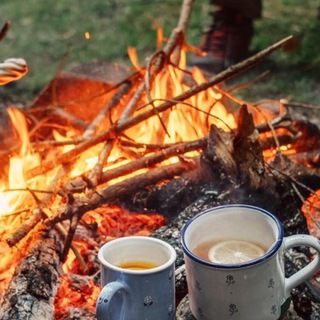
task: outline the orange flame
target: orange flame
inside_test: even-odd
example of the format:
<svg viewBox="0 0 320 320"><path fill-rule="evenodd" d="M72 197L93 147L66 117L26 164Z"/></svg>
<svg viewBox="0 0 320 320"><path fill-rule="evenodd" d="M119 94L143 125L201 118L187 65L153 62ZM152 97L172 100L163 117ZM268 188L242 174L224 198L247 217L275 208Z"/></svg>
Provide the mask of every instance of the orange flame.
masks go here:
<svg viewBox="0 0 320 320"><path fill-rule="evenodd" d="M157 117L153 117L143 122L143 124L135 126L127 131L131 137L135 137L134 140L142 143L170 143L195 140L207 135L211 124L214 124L228 131L230 127L235 129L236 123L233 115L227 111L225 107L221 102L222 95L211 88L203 92L198 93L182 103L176 104L171 110L164 112L161 116L165 123L168 134L163 136L163 141L159 141L159 133L163 131L162 124ZM167 99L172 99L177 96L190 89L190 86L185 83L185 73L182 71L186 69L186 57L183 51L180 57L179 68L175 68L171 65L165 66L165 71L160 73L155 77L153 86L150 91L150 95L154 101L151 106L147 97L143 98L146 107L139 111L144 112L149 108L157 107ZM204 76L199 69L195 68L192 72L192 79L198 84L202 83L206 81Z"/></svg>
<svg viewBox="0 0 320 320"><path fill-rule="evenodd" d="M127 135L137 142L149 144L167 144L198 139L207 136L211 123L226 130L236 126L234 117L225 107L221 101L222 95L212 88L193 96L186 101L177 103L172 109L160 114L161 120L157 117L153 117L126 131ZM0 187L0 217L8 219L13 214L12 224L0 227L0 236L17 228L21 222L18 209L27 209L22 220L27 218L30 210L35 207L35 196L41 200L41 194L36 190L50 191L51 184L59 168L52 170L48 174L35 177L27 180L25 173L32 168L41 165L41 155L33 151L30 141L27 122L23 114L17 108L9 108L9 114L19 142L19 150L10 160L7 183L3 183ZM166 100L171 99L190 89L192 85L207 81L199 69L194 68L190 74L185 73L186 67L186 53L181 52L178 68L171 65L165 66L162 72L156 75L150 90L150 95L153 100L152 105L148 96L144 97L142 103L145 107L135 111L137 114L158 106ZM95 212L89 212L82 219L96 222L100 234L106 234L100 241L106 241L112 237L117 237L130 234L140 234L147 235L165 223L164 218L160 215L144 215L124 213L112 208L111 213L102 215ZM71 272L81 273L80 268L74 255L71 251L63 268L65 273L60 291L57 296L56 301L57 309L64 310L63 306L69 305L71 297L83 304L87 303L88 299L78 292L72 292L67 274ZM103 144L99 144L84 152L79 156L66 180L79 176L92 169L97 162L98 156ZM3 260L6 269L0 269L0 288L4 287L7 283L14 270L14 264L9 264L17 250L6 246L3 250ZM114 167L129 161L116 146L109 157L108 169L112 167L111 161L118 160ZM77 133L70 131L64 136L56 130L52 132L55 140L60 141L78 138ZM92 309L99 290L95 284L89 283L87 287L91 300L90 304ZM144 72L139 64L135 49L129 47L128 51L133 64L138 71ZM74 244L81 254L85 255L90 246L87 242L75 240ZM53 159L58 152L64 153L76 146L70 145L47 152L47 157ZM159 38L163 41L163 34L158 30ZM61 204L57 199L52 208ZM68 290L68 298L66 302L66 290ZM1 284L1 277L6 280ZM90 38L89 32L85 37ZM192 155L199 155L195 151ZM7 273L9 266L11 271ZM121 157L126 159L120 161Z"/></svg>
<svg viewBox="0 0 320 320"><path fill-rule="evenodd" d="M128 55L132 63L135 68L135 69L140 70L141 70L141 68L138 61L138 57L136 51L136 49L132 47L128 47L127 51L128 53Z"/></svg>
<svg viewBox="0 0 320 320"><path fill-rule="evenodd" d="M10 107L12 108L8 108L8 113L13 124L17 135L17 139L20 143L19 151L16 155L11 157L9 162L8 183L2 183L0 187L0 199L2 200L0 204L0 216L13 212L23 205L25 209L35 203L32 195L27 191L31 189L39 189L46 190L49 188L56 171L45 177L38 177L26 180L25 173L28 170L41 164L40 154L32 152L26 120L23 114L16 108Z"/></svg>

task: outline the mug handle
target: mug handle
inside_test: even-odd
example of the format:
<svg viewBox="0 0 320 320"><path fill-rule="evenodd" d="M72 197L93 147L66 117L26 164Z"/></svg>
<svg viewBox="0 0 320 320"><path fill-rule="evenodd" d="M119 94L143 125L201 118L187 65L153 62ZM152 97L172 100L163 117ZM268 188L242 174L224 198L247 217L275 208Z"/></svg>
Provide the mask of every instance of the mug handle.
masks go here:
<svg viewBox="0 0 320 320"><path fill-rule="evenodd" d="M288 278L285 279L285 292L286 296L290 296L290 293L292 289L313 276L317 272L320 267L320 241L316 238L309 235L305 235L294 235L284 238L284 250L288 250L290 248L298 246L307 246L313 248L317 252L312 262L311 262L306 266Z"/></svg>
<svg viewBox="0 0 320 320"><path fill-rule="evenodd" d="M121 313L121 310L126 303L126 298L128 290L124 284L118 281L113 281L104 286L101 291L98 298L96 305L96 315L98 320L112 320L111 308L112 300L116 294L120 294L121 296L121 305L119 308L119 313Z"/></svg>

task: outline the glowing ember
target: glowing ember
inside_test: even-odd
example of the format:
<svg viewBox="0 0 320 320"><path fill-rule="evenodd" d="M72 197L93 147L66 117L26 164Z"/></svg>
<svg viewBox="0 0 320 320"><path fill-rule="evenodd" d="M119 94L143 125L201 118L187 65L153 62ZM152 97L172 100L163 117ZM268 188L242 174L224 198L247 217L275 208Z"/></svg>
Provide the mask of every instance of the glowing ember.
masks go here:
<svg viewBox="0 0 320 320"><path fill-rule="evenodd" d="M302 207L302 211L305 217L307 222L308 228L311 234L319 239L320 239L320 190L318 190L313 194L312 194L304 204Z"/></svg>
<svg viewBox="0 0 320 320"><path fill-rule="evenodd" d="M82 257L86 266L85 271L74 253L70 251L66 261L63 266L63 274L59 291L55 299L56 315L57 319L66 313L71 301L74 307L85 307L93 312L95 303L99 290L99 286L94 280L94 272L99 269L96 257L98 248L105 242L116 237L128 235L147 235L166 223L162 215L156 214L150 215L129 213L118 207L105 205L99 209L88 212L82 217L81 222L91 226L90 230L95 230L94 234L82 237L76 234L73 241L73 245ZM209 88L182 102L176 104L171 109L138 124L126 130L125 135L135 142L142 144L166 145L182 142L194 141L207 136L212 123L227 132L236 127L235 118L222 103L222 94L213 88ZM44 156L32 149L27 123L23 114L15 108L9 108L10 119L15 127L17 139L20 143L19 150L10 159L7 182L3 184L0 193L1 215L7 220L0 230L2 240L16 230L37 206L47 192L51 192L52 184L59 171L60 165L46 173L27 179L26 172L34 167L41 166L41 161ZM205 77L199 69L194 68L189 75L182 71L186 69L186 57L185 52L181 50L178 66L167 65L154 77L152 85L148 90L148 95L143 96L138 110L131 111L136 115L146 112L187 91L193 86L205 82ZM104 142L90 148L81 153L68 168L67 175L61 179L61 184L82 176L94 168L98 161ZM5 289L19 260L12 257L18 253L16 247L10 248L5 244L2 254L3 267L0 271L0 280L1 290ZM116 143L104 164L103 172L123 165L131 160L130 154ZM82 138L81 134L75 130L61 130L53 129L51 133L55 141L60 142L76 141ZM60 147L53 148L45 153L46 160L54 161L57 156L71 151L75 148L76 144L67 144ZM144 70L139 64L135 49L129 48L128 52L135 68L146 78L151 70ZM62 204L62 198L56 195L50 206L50 210L45 211L47 215L56 212ZM126 179L127 175L107 182L110 184ZM173 163L177 161L177 157L172 157L161 164ZM132 176L147 171L147 168L128 174ZM119 111L115 110L110 118L119 117ZM191 156L198 156L199 152L194 151L187 154ZM86 31L85 38L90 40L90 34ZM102 127L97 130L96 134L106 129ZM163 38L162 32L158 31L159 38ZM141 147L141 153L145 152ZM121 105L120 110L125 106Z"/></svg>
<svg viewBox="0 0 320 320"><path fill-rule="evenodd" d="M26 175L33 168L40 167L45 160L54 162L59 155L66 154L77 147L76 141L84 140L84 134L72 128L50 129L50 137L56 142L73 142L48 150L37 152L32 147L27 119L17 108L9 108L8 112L16 133L17 149L12 155L8 164L7 180L0 183L0 221L0 252L1 256L0 277L0 291L4 292L12 276L14 271L27 247L27 242L32 244L32 233L17 245L10 248L4 240L10 236L28 219L34 210L41 208L48 217L55 217L60 208L67 202L66 198L72 202L74 198L87 196L85 187L81 186L67 197L59 193L70 180L88 176L88 172L92 172L99 161L105 143L96 144L84 151L64 167L60 163L44 174L38 174L33 177ZM81 217L81 223L85 224L93 233L89 235L81 235L81 227L78 228L72 244L84 260L85 268L81 264L75 253L70 251L63 266L63 274L59 291L55 299L56 319L61 319L70 307L84 307L92 312L100 289L95 280L95 273L99 268L96 257L98 249L103 243L117 237L129 235L148 235L166 223L164 217L159 214L148 214L130 213L116 206L103 205L98 209L87 212ZM146 150L148 145L160 146L192 141L207 137L212 124L228 132L236 127L234 115L222 104L222 92L213 87L194 95L185 101L177 103L170 109L126 129L123 135L128 137L128 141L141 144L134 152L115 142L102 165L102 172L106 172L129 163L133 158L152 156L152 152ZM206 79L199 69L195 68L186 74L186 53L181 51L178 66L167 64L152 80L152 86L148 88L148 93L142 96L137 110L131 110L130 114L135 116L151 110L189 90L192 86L203 83ZM141 77L147 79L150 71L141 67L137 58L135 49L129 48L129 53L133 66L141 73ZM143 168L103 183L108 186L143 172L147 172L149 168ZM126 101L121 101L119 110L111 110L109 117L110 125L118 120L125 106ZM159 166L179 161L177 156L161 162ZM257 124L266 119L267 115L256 113ZM105 123L96 130L96 136L105 130ZM198 150L186 154L191 157L199 156ZM158 37L163 39L162 31L158 30ZM40 206L44 197L46 209ZM90 39L90 35L88 31L84 35L86 39ZM134 94L137 90L138 84L131 90ZM290 144L285 147L290 153ZM52 186L58 181L59 187ZM62 177L58 173L64 169ZM93 186L91 193L98 186ZM275 154L271 149L270 154Z"/></svg>
<svg viewBox="0 0 320 320"><path fill-rule="evenodd" d="M11 248L5 243L5 239L18 229L38 206L40 202L52 192L52 185L55 180L61 166L57 166L47 173L33 177L27 176L27 172L31 169L40 166L43 158L54 160L57 155L65 153L75 148L75 144L68 144L48 150L43 154L34 150L30 141L30 134L27 121L23 113L13 107L8 109L11 121L15 129L17 148L10 158L7 175L8 180L1 183L0 191L0 216L3 220L0 230L2 265L0 269L0 288L3 292L8 284L16 266L22 256L18 255L19 248L25 248L25 242L21 241L18 246ZM157 117L153 117L127 130L126 135L136 142L143 144L170 144L179 142L195 140L207 136L211 123L228 130L236 125L234 118L226 109L220 101L222 96L212 88L200 93L181 103L176 104L173 108L160 115L162 119L162 124ZM99 210L86 213L81 219L89 224L95 224L97 228L95 247L86 240L79 240L75 238L73 244L84 258L86 264L89 271L95 269L92 265L98 247L104 242L115 237L127 235L147 235L164 224L164 218L160 215L150 215L126 213L121 209L115 207L111 208L104 207L103 215ZM178 68L168 65L154 78L154 83L150 90L150 97L145 96L140 104L145 106L135 111L135 115L160 105L167 99L171 99L189 89L191 85L204 82L205 78L198 69L193 70L189 80L193 79L192 84L188 85L183 70L186 66L186 57L182 51ZM57 310L65 310L66 292L68 292L68 301L73 298L81 304L89 303L92 309L98 290L95 283L88 283L88 288L81 293L72 291L68 277L74 274L84 274L73 252L70 252L63 267L64 273L61 287L56 299ZM82 153L72 164L68 170L68 174L61 179L61 183L67 182L71 179L81 176L94 168L104 144L98 144ZM107 171L127 163L131 160L127 153L123 153L123 149L115 144L102 171ZM79 132L70 129L64 131L53 129L52 136L56 142L64 142L81 139ZM57 195L51 202L50 209L45 211L49 216L62 205L62 198ZM134 67L142 73L146 72L141 69L134 49L130 49L129 53ZM166 160L163 164L177 162L177 157ZM148 170L142 169L128 175L132 176ZM111 181L114 183L128 177L124 176ZM199 152L192 152L189 156L198 156ZM90 35L87 31L84 36L89 39ZM149 102L149 98L153 98L153 106ZM84 295L88 293L92 303ZM166 135L163 125L166 129Z"/></svg>
<svg viewBox="0 0 320 320"><path fill-rule="evenodd" d="M163 216L158 214L152 214L148 215L136 213L129 213L118 207L114 206L104 206L96 210L89 212L83 217L83 221L89 225L97 225L96 236L91 241L85 240L75 239L74 243L85 260L88 269L87 273L80 266L74 254L70 252L67 260L63 267L65 273L62 278L59 290L55 300L55 305L57 312L54 318L61 319L63 315L68 314L68 310L77 307L82 307L94 313L96 301L101 289L99 283L95 282L93 271L99 269L96 259L97 249L104 243L109 240L119 237L133 235L142 235L146 236L166 223ZM86 276L88 272L91 277ZM69 305L72 300L72 306Z"/></svg>

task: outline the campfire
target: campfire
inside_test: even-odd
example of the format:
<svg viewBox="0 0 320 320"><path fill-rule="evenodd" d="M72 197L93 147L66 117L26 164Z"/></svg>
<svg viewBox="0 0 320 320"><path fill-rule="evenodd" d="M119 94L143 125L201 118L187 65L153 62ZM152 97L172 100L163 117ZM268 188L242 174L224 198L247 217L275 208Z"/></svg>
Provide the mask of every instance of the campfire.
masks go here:
<svg viewBox="0 0 320 320"><path fill-rule="evenodd" d="M164 239L174 245L178 253L176 276L177 302L181 301L180 314L187 305L185 298L187 294L183 261L179 241L179 232L183 224L196 213L208 207L226 203L240 202L262 206L276 214L284 224L286 233L311 233L319 238L319 144L320 130L314 122L298 113L291 113L290 103L286 101L264 101L249 103L233 96L223 87L223 82L250 68L289 41L291 37L282 40L250 58L216 75L207 76L196 68L191 69L187 67L186 50L191 50L183 38L191 8L191 1L185 0L177 27L168 39L158 39L164 45L141 66L132 49L130 54L134 67L132 72L126 71L118 80L116 75L122 67L114 67L110 72L113 82L102 80L98 77L80 76L78 70L58 74L26 111L12 106L6 108L6 120L3 126L1 156L0 216L2 221L0 231L1 246L0 287L1 319L94 319L95 305L100 289L97 251L102 244L111 239L128 235L150 235ZM293 292L293 308L304 320L320 311L319 284L315 279ZM312 253L297 249L287 255L287 273L293 272L312 257ZM89 66L103 68L98 63Z"/></svg>

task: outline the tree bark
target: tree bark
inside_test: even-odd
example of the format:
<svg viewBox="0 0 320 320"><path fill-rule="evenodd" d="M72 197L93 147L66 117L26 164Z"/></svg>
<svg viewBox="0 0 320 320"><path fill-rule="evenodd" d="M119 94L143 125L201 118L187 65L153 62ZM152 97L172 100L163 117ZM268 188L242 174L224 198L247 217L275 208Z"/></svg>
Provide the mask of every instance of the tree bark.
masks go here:
<svg viewBox="0 0 320 320"><path fill-rule="evenodd" d="M54 299L60 282L61 268L61 261L60 257L62 250L62 246L63 242L59 233L55 230L47 230L42 232L41 236L16 270L9 287L4 297L0 312L0 320L42 320L46 319L49 320L54 318Z"/></svg>

